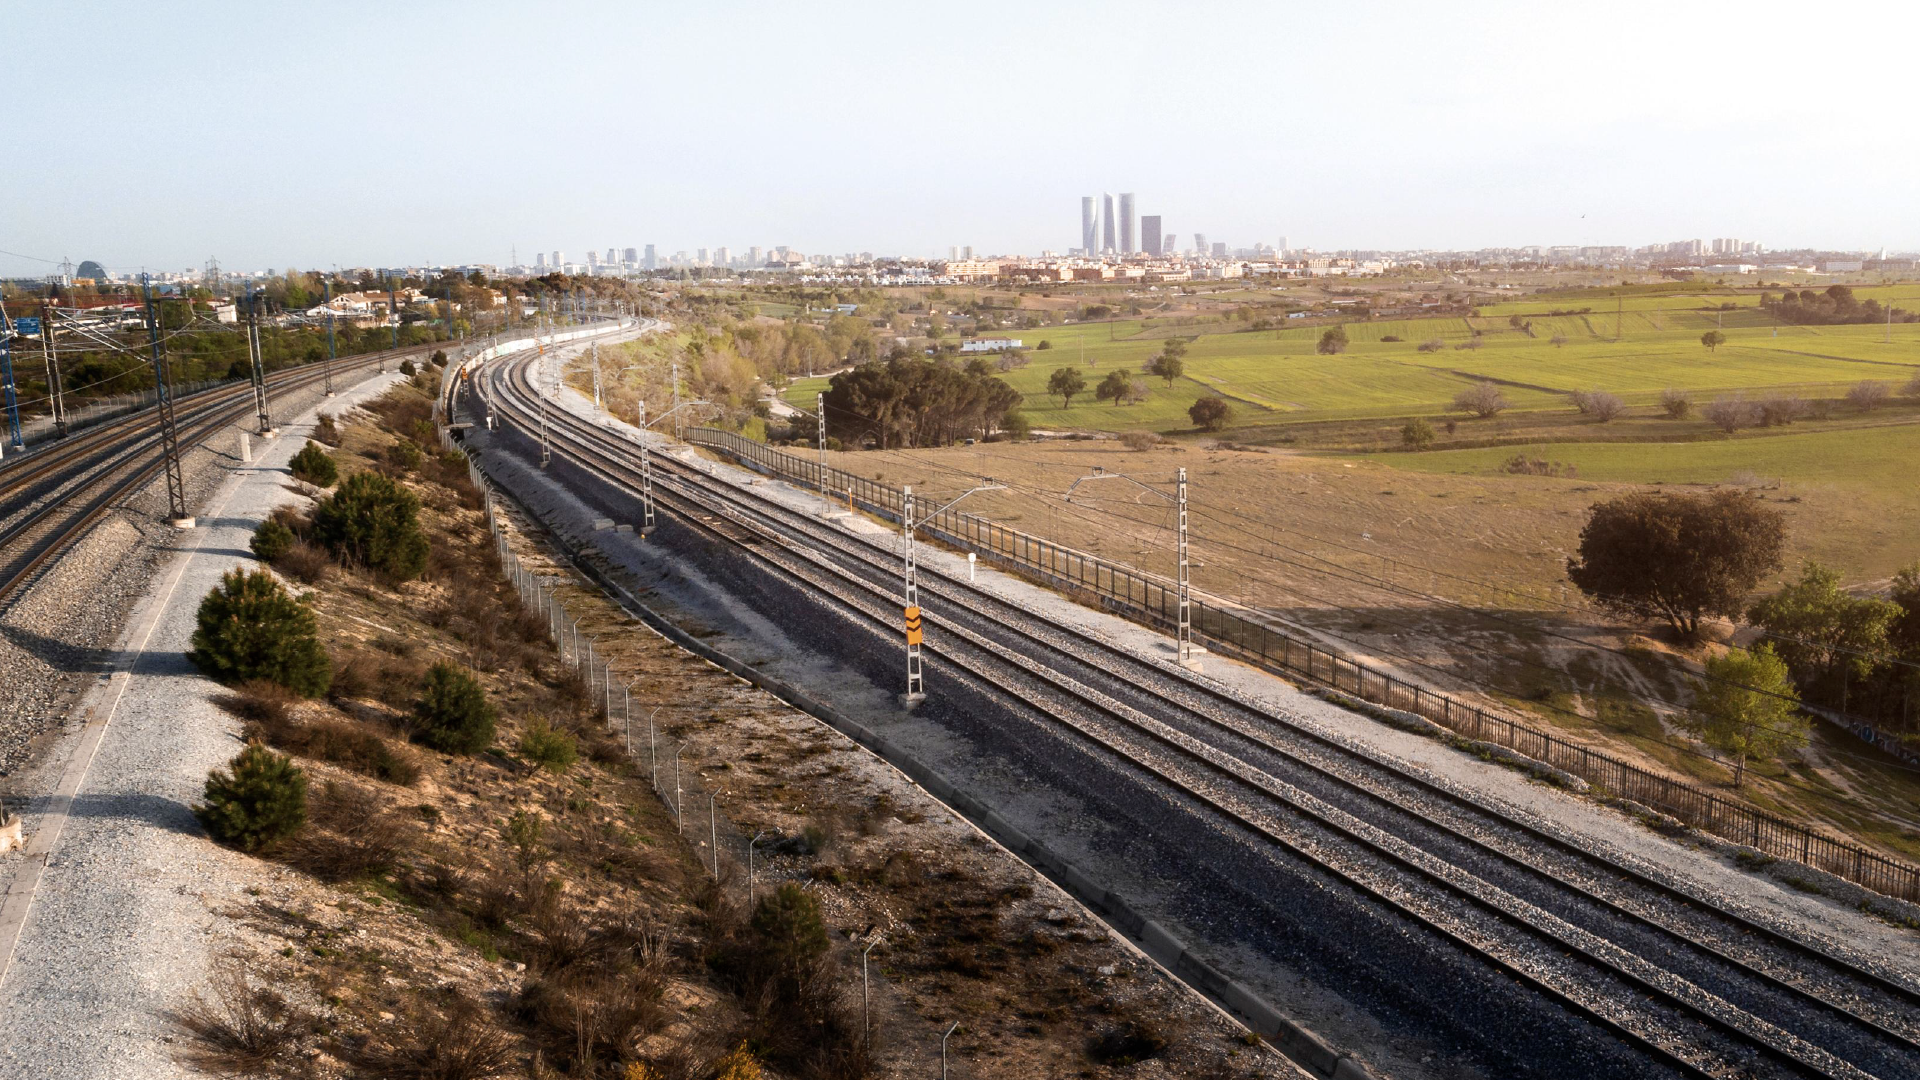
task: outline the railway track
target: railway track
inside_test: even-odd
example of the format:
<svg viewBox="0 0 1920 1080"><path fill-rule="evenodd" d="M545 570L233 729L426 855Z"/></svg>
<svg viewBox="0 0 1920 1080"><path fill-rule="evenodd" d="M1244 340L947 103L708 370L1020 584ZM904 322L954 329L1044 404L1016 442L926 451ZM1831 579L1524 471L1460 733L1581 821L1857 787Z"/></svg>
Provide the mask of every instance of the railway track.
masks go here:
<svg viewBox="0 0 1920 1080"><path fill-rule="evenodd" d="M8 462L0 470L0 605L2 609L45 568L93 525L158 476L165 464L159 446L158 420L150 409L90 429ZM175 407L182 447L190 447L253 415L252 385L237 383L180 399ZM269 376L269 393L280 394L321 384L328 376L318 365L305 365ZM429 353L435 345L354 356L335 363L337 374Z"/></svg>
<svg viewBox="0 0 1920 1080"><path fill-rule="evenodd" d="M1472 957L1502 978L1522 983L1680 1075L1725 1076L1746 1072L1837 1077L1920 1076L1920 994L1906 976L1836 942L1817 942L1569 839L1539 823L1303 727L1171 665L1144 659L924 567L921 582L931 628L928 650L994 693L1060 726L1283 856L1309 862ZM656 455L655 488L660 501L703 532L745 547L778 573L825 597L888 643L897 642L897 555L809 516L754 496L665 455ZM519 362L494 370L492 403L509 425L532 432L543 412L556 452L618 486L638 484L632 442L541 400Z"/></svg>

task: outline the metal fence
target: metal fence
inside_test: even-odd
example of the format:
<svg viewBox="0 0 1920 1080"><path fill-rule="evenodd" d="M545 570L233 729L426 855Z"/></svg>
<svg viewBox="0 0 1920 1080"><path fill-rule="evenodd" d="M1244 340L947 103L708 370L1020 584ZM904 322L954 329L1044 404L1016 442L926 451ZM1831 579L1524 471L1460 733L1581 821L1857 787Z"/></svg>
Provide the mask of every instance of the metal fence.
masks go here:
<svg viewBox="0 0 1920 1080"><path fill-rule="evenodd" d="M1300 675L1373 703L1422 716L1463 736L1504 746L1583 778L1606 793L1646 804L1697 828L1776 856L1791 858L1893 897L1920 902L1920 868L1654 773L1547 732L1379 670L1338 651L1307 640L1245 608L1195 592L1190 603L1193 635L1213 649L1279 672ZM1050 585L1091 595L1105 608L1157 628L1170 630L1177 620L1177 595L1173 581L1000 525L979 516L949 509L930 519L919 531L1041 579ZM902 498L900 489L820 464L723 430L696 427L685 434L688 441L724 452L748 465L803 486L820 488L856 507L899 521Z"/></svg>

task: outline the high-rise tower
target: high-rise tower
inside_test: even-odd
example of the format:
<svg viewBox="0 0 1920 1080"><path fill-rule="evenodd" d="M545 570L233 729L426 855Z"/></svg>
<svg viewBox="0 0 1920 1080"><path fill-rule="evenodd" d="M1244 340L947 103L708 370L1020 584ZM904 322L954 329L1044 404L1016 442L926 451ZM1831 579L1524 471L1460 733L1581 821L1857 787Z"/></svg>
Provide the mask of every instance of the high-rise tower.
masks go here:
<svg viewBox="0 0 1920 1080"><path fill-rule="evenodd" d="M1114 199L1110 193L1103 193L1103 221L1101 253L1112 252L1116 250L1116 226L1114 212Z"/></svg>
<svg viewBox="0 0 1920 1080"><path fill-rule="evenodd" d="M1140 218L1140 237L1141 243L1140 250L1152 256L1159 256L1162 252L1162 218L1158 215L1148 215Z"/></svg>
<svg viewBox="0 0 1920 1080"><path fill-rule="evenodd" d="M1081 247L1083 256L1091 256L1095 254L1098 241L1097 230L1097 215L1094 196L1084 196L1081 201Z"/></svg>
<svg viewBox="0 0 1920 1080"><path fill-rule="evenodd" d="M1120 244L1119 251L1124 255L1134 254L1138 249L1136 245L1135 193L1121 193L1119 199L1120 221Z"/></svg>

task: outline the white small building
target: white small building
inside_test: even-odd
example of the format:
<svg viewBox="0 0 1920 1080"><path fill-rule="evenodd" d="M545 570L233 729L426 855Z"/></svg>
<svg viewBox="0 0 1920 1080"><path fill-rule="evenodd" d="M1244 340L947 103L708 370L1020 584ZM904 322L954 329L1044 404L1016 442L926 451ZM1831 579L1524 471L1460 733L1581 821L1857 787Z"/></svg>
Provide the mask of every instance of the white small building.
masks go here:
<svg viewBox="0 0 1920 1080"><path fill-rule="evenodd" d="M992 338L981 338L962 342L959 351L963 353L977 353L1000 352L1023 347L1022 339Z"/></svg>

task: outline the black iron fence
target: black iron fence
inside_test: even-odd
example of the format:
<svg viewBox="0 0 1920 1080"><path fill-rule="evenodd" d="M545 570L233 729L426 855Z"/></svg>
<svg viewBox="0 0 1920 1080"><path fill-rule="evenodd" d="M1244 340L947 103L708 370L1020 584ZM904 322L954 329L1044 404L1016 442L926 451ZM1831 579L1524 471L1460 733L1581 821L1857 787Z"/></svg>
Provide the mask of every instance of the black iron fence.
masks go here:
<svg viewBox="0 0 1920 1080"><path fill-rule="evenodd" d="M1300 675L1376 704L1417 714L1469 738L1502 745L1580 777L1609 794L1646 804L1697 828L1774 855L1792 858L1893 897L1920 902L1920 868L1654 773L1555 735L1382 671L1313 642L1247 608L1195 592L1190 599L1192 633L1210 648L1279 672ZM921 532L1059 587L1089 594L1105 608L1156 628L1171 629L1178 620L1175 582L950 508L927 520ZM825 492L854 506L899 521L903 496L900 489L829 467L723 430L696 427L685 434L688 441L718 450L764 472Z"/></svg>

